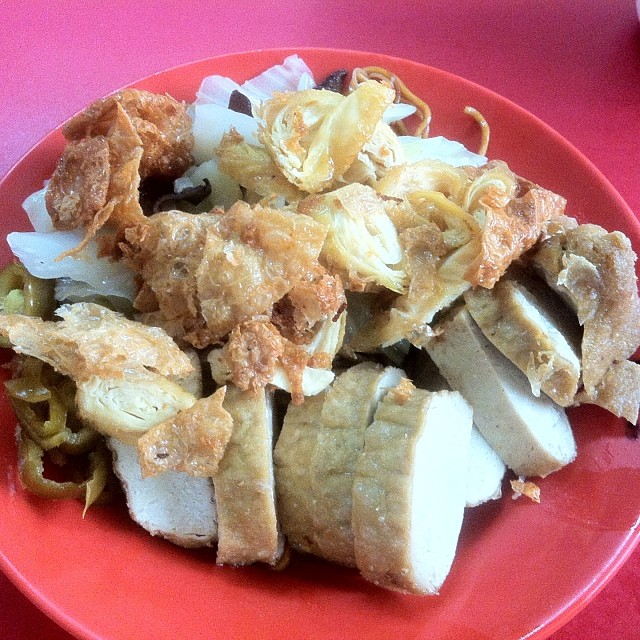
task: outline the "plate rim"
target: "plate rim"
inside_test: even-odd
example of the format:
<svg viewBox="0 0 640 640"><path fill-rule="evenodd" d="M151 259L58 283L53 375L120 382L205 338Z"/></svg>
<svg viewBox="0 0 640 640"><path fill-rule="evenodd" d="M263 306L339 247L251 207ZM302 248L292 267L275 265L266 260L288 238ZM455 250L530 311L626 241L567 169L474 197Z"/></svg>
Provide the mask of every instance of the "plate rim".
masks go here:
<svg viewBox="0 0 640 640"><path fill-rule="evenodd" d="M455 73L410 58L378 52L356 49L313 46L301 47L284 47L249 49L200 58L185 62L153 72L119 87L104 95L107 96L129 87L136 87L161 76L200 65L217 65L227 59L279 54L283 57L297 53L304 60L306 52L315 55L325 52L338 53L348 56L368 56L422 69L464 85L482 94L533 122L561 145L570 147L575 159L591 174L595 176L628 217L627 221L640 237L640 221L631 208L605 174L580 150L575 145L535 114L495 91ZM616 547L616 551L586 586L542 625L521 636L520 640L542 640L558 630L591 602L614 576L640 543L640 513L638 520ZM65 630L78 637L101 639L80 622L59 608L49 596L40 592L18 569L0 546L0 569L27 599ZM83 110L81 109L39 138L0 178L0 191L21 169L23 164L43 145L59 136L65 123Z"/></svg>

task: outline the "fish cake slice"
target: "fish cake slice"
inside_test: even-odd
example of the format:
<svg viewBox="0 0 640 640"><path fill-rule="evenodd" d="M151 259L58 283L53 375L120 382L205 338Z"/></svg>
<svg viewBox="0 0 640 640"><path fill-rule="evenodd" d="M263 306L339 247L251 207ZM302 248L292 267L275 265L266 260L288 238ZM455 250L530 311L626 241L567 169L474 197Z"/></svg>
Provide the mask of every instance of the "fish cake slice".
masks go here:
<svg viewBox="0 0 640 640"><path fill-rule="evenodd" d="M380 586L405 593L436 594L448 574L454 558L466 503L466 484L469 444L472 425L472 409L458 392L450 391L431 392L416 388L406 380L386 395L379 404L373 423L366 431L364 450L358 461L353 491L353 526L357 566L365 578Z"/></svg>

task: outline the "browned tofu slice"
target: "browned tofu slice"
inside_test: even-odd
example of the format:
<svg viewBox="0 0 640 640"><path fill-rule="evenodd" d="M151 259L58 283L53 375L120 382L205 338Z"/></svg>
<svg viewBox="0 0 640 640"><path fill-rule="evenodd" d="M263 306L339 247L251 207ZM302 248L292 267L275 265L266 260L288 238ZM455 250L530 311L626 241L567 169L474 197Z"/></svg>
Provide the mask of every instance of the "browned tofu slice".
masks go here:
<svg viewBox="0 0 640 640"><path fill-rule="evenodd" d="M219 535L217 557L217 564L243 565L258 562L274 564L280 559L284 547L277 520L275 498L275 484L273 466L274 423L272 393L264 390L256 394L248 394L229 384L223 405L233 418L233 432L213 480L216 495Z"/></svg>

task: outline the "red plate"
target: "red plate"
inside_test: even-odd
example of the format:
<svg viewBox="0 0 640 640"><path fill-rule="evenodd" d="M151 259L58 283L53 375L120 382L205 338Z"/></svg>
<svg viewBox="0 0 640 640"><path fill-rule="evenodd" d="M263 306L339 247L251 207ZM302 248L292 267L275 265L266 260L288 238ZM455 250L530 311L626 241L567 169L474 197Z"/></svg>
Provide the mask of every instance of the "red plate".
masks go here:
<svg viewBox="0 0 640 640"><path fill-rule="evenodd" d="M354 572L311 559L298 559L280 574L264 567L216 568L214 552L185 551L148 535L129 520L123 508L92 508L83 521L79 502L47 502L24 493L17 478L13 417L3 397L0 406L3 426L0 438L0 558L5 573L41 608L66 629L82 638L143 639L224 637L229 638L414 638L482 640L546 637L573 616L600 589L632 551L639 538L640 502L640 443L626 438L624 423L594 406L570 411L580 453L575 463L541 482L542 504L505 498L468 512L453 569L438 597L407 597L372 587ZM568 198L570 215L624 232L640 247L640 228L630 209L597 169L559 135L527 112L485 89L447 73L412 62L369 53L310 49L299 52L319 78L335 69L376 64L391 69L432 106L432 135L442 134L476 148L480 140L477 125L461 112L466 105L477 107L491 124L490 157L505 159L515 171ZM191 101L202 77L216 72L243 81L295 51L279 50L236 54L186 65L144 79L135 85ZM3 233L29 227L20 202L50 175L64 142L58 130L45 138L0 183ZM8 262L11 252L3 245L0 260Z"/></svg>

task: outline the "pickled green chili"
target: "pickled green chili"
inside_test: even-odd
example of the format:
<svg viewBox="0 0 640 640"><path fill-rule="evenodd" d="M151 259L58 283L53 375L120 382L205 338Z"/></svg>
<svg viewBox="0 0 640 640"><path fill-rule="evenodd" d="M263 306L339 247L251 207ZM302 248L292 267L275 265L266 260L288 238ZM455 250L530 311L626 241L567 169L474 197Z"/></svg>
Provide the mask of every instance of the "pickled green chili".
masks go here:
<svg viewBox="0 0 640 640"><path fill-rule="evenodd" d="M22 433L19 443L20 469L20 477L23 484L30 491L42 497L55 499L84 498L85 506L83 513L98 499L107 485L111 471L110 457L105 445L102 444L88 454L89 467L87 479L79 481L56 481L45 476L44 467L44 459L45 451L26 435Z"/></svg>
<svg viewBox="0 0 640 640"><path fill-rule="evenodd" d="M16 356L13 363L14 377L5 382L8 396L21 428L19 453L21 476L24 486L40 496L52 498L85 498L85 510L100 497L111 475L110 455L100 434L79 422L74 409L75 386L71 380L54 371L50 365L31 357ZM88 466L87 476L60 483L45 476L43 460L46 454L55 465L76 472Z"/></svg>
<svg viewBox="0 0 640 640"><path fill-rule="evenodd" d="M0 312L7 313L16 313L50 320L55 306L54 289L54 281L41 279L31 275L21 263L13 263L4 267L0 272ZM6 337L0 337L0 347L11 347L10 343Z"/></svg>

